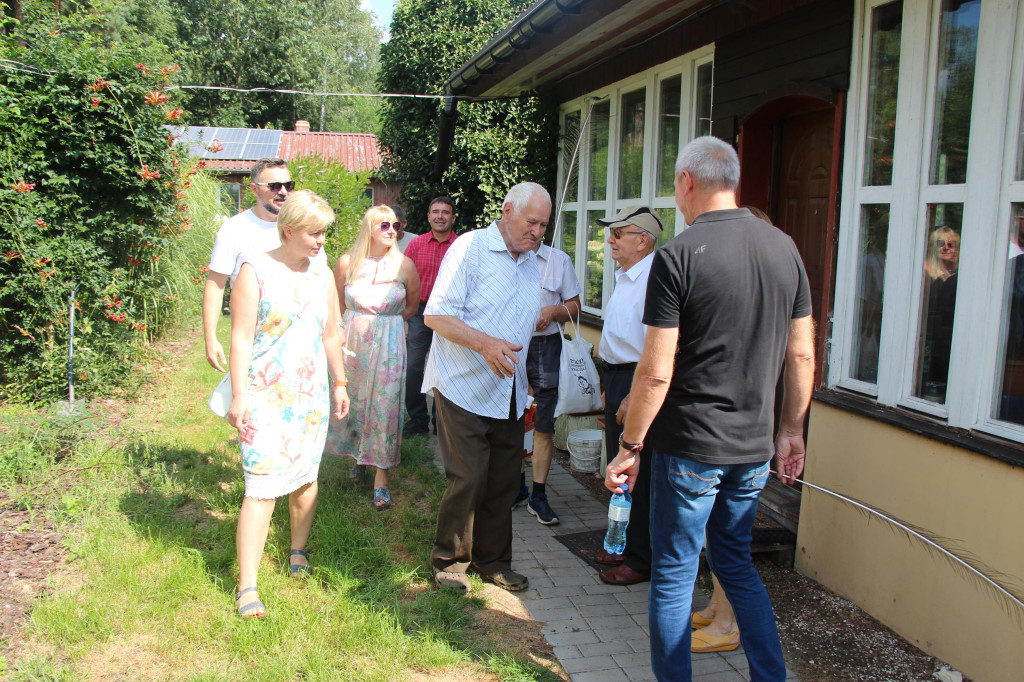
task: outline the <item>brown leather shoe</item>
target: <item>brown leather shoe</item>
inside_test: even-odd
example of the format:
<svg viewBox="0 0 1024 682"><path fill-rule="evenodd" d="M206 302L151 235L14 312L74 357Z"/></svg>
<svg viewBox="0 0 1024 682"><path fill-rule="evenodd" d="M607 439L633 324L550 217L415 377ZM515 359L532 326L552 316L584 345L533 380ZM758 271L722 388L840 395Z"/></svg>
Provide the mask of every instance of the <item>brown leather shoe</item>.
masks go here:
<svg viewBox="0 0 1024 682"><path fill-rule="evenodd" d="M599 572L599 576L603 582L614 585L630 585L650 580L650 575L637 572L624 563L622 565Z"/></svg>
<svg viewBox="0 0 1024 682"><path fill-rule="evenodd" d="M600 549L594 553L594 561L600 564L615 566L621 565L624 562L624 558L622 554L612 554L603 549Z"/></svg>

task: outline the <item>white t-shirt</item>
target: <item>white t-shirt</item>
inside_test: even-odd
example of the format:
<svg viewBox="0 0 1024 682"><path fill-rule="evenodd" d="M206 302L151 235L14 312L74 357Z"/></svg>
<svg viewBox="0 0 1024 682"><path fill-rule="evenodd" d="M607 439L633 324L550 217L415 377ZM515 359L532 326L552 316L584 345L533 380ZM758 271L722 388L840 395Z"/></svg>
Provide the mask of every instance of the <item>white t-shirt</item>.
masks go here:
<svg viewBox="0 0 1024 682"><path fill-rule="evenodd" d="M405 250L408 245L417 235L416 235L407 231L403 233L403 237L398 240L397 245L400 251L404 254Z"/></svg>
<svg viewBox="0 0 1024 682"><path fill-rule="evenodd" d="M246 256L270 251L281 245L277 223L263 220L256 216L251 208L223 221L218 231L210 260L209 269L214 272L229 275L233 284ZM327 266L326 253L322 248L319 253L311 262Z"/></svg>
<svg viewBox="0 0 1024 682"><path fill-rule="evenodd" d="M572 263L568 255L562 251L546 245L541 245L537 253L541 282L541 307L560 304L576 296L580 295L581 291ZM552 322L548 327L541 331L535 331L533 336L546 336L559 332L559 326L558 322Z"/></svg>

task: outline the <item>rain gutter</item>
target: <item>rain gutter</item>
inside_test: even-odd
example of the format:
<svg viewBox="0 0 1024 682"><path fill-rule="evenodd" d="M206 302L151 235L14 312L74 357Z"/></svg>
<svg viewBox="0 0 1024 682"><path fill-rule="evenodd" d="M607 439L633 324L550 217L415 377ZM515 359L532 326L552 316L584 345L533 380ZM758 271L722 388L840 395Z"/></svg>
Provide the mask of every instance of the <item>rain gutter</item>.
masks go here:
<svg viewBox="0 0 1024 682"><path fill-rule="evenodd" d="M450 76L445 85L445 105L439 122L438 143L434 167L434 181L438 183L449 165L457 115L457 105L459 94L469 89L483 76L491 73L504 64L508 63L517 52L528 51L537 37L551 33L554 27L564 16L581 14L583 5L589 0L540 0L528 9L509 26L496 36L475 55Z"/></svg>

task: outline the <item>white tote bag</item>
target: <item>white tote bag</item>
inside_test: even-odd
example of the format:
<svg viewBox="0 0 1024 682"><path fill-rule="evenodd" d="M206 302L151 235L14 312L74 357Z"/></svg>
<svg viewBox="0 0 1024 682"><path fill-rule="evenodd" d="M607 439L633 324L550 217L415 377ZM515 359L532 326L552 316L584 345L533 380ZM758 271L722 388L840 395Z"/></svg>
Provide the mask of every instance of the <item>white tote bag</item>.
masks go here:
<svg viewBox="0 0 1024 682"><path fill-rule="evenodd" d="M559 332L562 336L562 344L559 368L558 398L554 413L555 417L565 414L573 414L593 411L601 408L600 381L592 355L593 345L582 338L579 334L577 326L570 314L569 321L573 328L573 339L567 339L564 334L564 326L560 326Z"/></svg>
<svg viewBox="0 0 1024 682"><path fill-rule="evenodd" d="M208 405L213 413L225 419L233 398L230 371L222 379L212 393L208 401Z"/></svg>

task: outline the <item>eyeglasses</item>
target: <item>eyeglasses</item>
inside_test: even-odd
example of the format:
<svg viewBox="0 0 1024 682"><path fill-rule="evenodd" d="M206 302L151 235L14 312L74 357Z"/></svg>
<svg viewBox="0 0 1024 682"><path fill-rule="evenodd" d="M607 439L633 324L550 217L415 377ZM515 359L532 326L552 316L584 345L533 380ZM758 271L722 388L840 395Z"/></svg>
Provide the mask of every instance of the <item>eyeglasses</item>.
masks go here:
<svg viewBox="0 0 1024 682"><path fill-rule="evenodd" d="M254 182L255 185L267 187L272 193L279 193L282 187L288 192L293 192L295 184L294 181L289 181L285 182Z"/></svg>
<svg viewBox="0 0 1024 682"><path fill-rule="evenodd" d="M942 240L940 239L935 241L936 248L941 248L946 247L951 248L958 249L960 243L950 240Z"/></svg>
<svg viewBox="0 0 1024 682"><path fill-rule="evenodd" d="M617 240L621 239L623 235L628 234L643 234L643 231L627 231L622 226L617 228L610 228L610 232L612 237Z"/></svg>
<svg viewBox="0 0 1024 682"><path fill-rule="evenodd" d="M379 228L382 232L391 230L396 231L401 228L401 222L395 222L393 223L385 221L380 223L379 224Z"/></svg>

